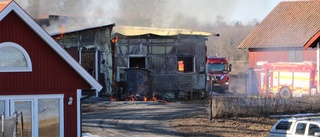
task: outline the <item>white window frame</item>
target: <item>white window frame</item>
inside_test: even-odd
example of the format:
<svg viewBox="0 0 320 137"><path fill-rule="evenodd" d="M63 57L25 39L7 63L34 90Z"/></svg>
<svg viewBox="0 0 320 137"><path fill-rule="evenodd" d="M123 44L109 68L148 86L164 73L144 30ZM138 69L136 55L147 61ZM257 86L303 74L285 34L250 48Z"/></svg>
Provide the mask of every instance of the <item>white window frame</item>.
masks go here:
<svg viewBox="0 0 320 137"><path fill-rule="evenodd" d="M32 72L32 63L29 55L25 49L23 47L16 43L12 42L2 42L4 43L0 43L0 49L4 47L12 47L16 49L21 52L24 57L25 57L27 66L25 67L0 67L0 72Z"/></svg>
<svg viewBox="0 0 320 137"><path fill-rule="evenodd" d="M24 101L24 100L28 101L32 101L33 102L32 106L33 105L32 113L34 118L33 117L32 124L32 135L33 137L37 137L39 133L38 128L38 100L41 99L59 99L59 106L60 112L59 110L60 133L60 137L64 137L64 105L63 101L64 99L64 95L62 94L47 94L45 95L10 95L0 96L0 100L4 100L5 102L5 116L7 117L11 115L12 110L13 106L10 107L10 102L12 102L15 100Z"/></svg>

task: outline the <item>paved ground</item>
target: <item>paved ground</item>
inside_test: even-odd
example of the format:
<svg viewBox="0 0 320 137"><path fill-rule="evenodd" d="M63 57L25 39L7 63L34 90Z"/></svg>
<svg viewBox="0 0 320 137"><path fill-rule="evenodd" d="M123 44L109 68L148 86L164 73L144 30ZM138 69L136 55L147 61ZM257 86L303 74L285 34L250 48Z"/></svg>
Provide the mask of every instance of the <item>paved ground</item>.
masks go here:
<svg viewBox="0 0 320 137"><path fill-rule="evenodd" d="M173 137L184 136L184 134L171 129L168 121L175 118L178 118L191 112L200 111L206 111L205 108L204 103L199 103L190 101L186 102L181 102L167 103L160 102L122 101L105 101L102 100L98 101L85 101L82 106L83 111L82 118L82 128L83 132L88 132L94 135L97 135L103 137L146 137Z"/></svg>

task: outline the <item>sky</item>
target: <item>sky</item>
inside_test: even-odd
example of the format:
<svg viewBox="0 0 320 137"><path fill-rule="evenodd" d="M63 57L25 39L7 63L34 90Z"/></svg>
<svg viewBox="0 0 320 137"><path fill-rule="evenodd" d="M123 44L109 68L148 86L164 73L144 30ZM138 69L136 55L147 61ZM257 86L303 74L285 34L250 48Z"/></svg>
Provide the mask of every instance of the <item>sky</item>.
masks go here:
<svg viewBox="0 0 320 137"><path fill-rule="evenodd" d="M191 25L188 26L212 24L219 20L226 22L232 22L239 21L245 24L254 21L261 22L279 2L283 1L285 0L93 0L91 1L83 0L14 0L34 18L45 18L49 15L83 16L90 17L104 17L101 19L96 19L88 18L86 21L70 23L74 26L69 26L66 28L78 28L82 26L75 26L85 24L88 26L94 26L112 24L121 25L120 21L114 18L120 18L125 21L136 20L136 19L140 20L133 25L137 26L158 27L163 27L167 28L181 26L185 27L189 24ZM53 30L59 30L54 27ZM144 23L149 21L152 23Z"/></svg>
<svg viewBox="0 0 320 137"><path fill-rule="evenodd" d="M226 22L236 21L240 21L244 23L248 22L254 19L256 19L259 21L263 20L266 15L282 0L196 0L198 1L190 0L169 0L170 10L174 13L182 12L185 16L186 15L194 17L197 17L200 22L214 22L217 16L222 16ZM179 5L180 6L174 6Z"/></svg>
<svg viewBox="0 0 320 137"><path fill-rule="evenodd" d="M177 13L181 13L186 16L195 17L202 21L211 21L215 19L217 15L224 17L228 21L237 20L245 22L254 18L261 20L282 0L162 0L165 4L161 7L163 12L168 16L173 15ZM79 0L76 1L82 1L87 5L84 5L88 7L87 11L91 11L95 9L100 9L105 8L101 12L109 13L117 11L117 12L121 11L124 7L122 7L124 2L137 7L142 5L149 0L95 0L93 1ZM61 7L67 4L69 0L55 0L55 2L50 0L46 5L45 9L52 9L49 7ZM33 0L15 0L24 7L31 6ZM145 9L141 8L139 10L143 11ZM62 10L57 8L57 11L61 11ZM156 7L151 9L158 9ZM47 1L45 0L39 0L42 1ZM100 8L93 8L98 7Z"/></svg>

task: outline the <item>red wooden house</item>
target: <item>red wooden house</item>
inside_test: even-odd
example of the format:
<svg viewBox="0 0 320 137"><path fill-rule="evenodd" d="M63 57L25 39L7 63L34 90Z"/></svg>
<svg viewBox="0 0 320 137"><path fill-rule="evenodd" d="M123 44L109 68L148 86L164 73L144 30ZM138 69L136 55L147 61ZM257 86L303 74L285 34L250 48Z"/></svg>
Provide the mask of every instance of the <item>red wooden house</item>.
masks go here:
<svg viewBox="0 0 320 137"><path fill-rule="evenodd" d="M23 132L24 136L30 136L34 137L43 136L49 136L72 137L81 136L80 99L82 90L92 89L97 90L101 90L102 86L65 51L56 41L33 20L14 0L8 3L0 2L0 84L0 113L2 113L7 117L11 116L16 111L23 114L23 124L24 128ZM20 127L17 133L22 134Z"/></svg>
<svg viewBox="0 0 320 137"><path fill-rule="evenodd" d="M249 66L253 72L250 78L252 82L257 81L250 87L251 93L261 89L261 85L260 70L263 64L267 62L297 62L308 61L317 62L317 56L316 49L308 48L309 47L316 47L316 45L319 41L320 19L320 0L315 0L311 1L284 1L279 3L267 16L247 37L239 46L240 49L249 49Z"/></svg>

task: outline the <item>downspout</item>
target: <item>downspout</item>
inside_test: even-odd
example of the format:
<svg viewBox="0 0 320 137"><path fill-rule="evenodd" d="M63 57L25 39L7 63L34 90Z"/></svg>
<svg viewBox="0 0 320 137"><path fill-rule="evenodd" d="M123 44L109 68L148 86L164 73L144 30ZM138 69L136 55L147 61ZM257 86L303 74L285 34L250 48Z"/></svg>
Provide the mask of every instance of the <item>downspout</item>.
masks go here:
<svg viewBox="0 0 320 137"><path fill-rule="evenodd" d="M78 61L81 66L82 63L82 47L79 47L79 61Z"/></svg>
<svg viewBox="0 0 320 137"><path fill-rule="evenodd" d="M253 71L253 68L249 68L249 84L250 82L249 89L249 94L251 95L253 91L252 90L252 85L253 87L252 82L253 81L252 78L253 73L252 75Z"/></svg>
<svg viewBox="0 0 320 137"><path fill-rule="evenodd" d="M99 51L98 53L97 37L98 39L97 35L99 34L95 33L95 42L94 40L95 46L95 77L96 81L100 81L97 79L99 78L98 76L99 72L98 74L99 71L98 66L99 61L98 56ZM96 97L99 97L99 91L96 90Z"/></svg>
<svg viewBox="0 0 320 137"><path fill-rule="evenodd" d="M98 61L99 63L98 54L98 50L96 47L95 56L95 77L96 81L100 81L98 79ZM99 93L98 95L99 91L96 90L96 97L99 97Z"/></svg>
<svg viewBox="0 0 320 137"><path fill-rule="evenodd" d="M82 113L81 108L81 102L82 104L81 99L82 95L82 91L81 89L77 89L77 102L76 100L77 104L76 102L77 108L77 137L82 137L82 117L81 113L82 115L81 111Z"/></svg>
<svg viewBox="0 0 320 137"><path fill-rule="evenodd" d="M78 61L81 66L82 63L82 52L81 39L81 35L79 35L78 43L79 53L79 60Z"/></svg>
<svg viewBox="0 0 320 137"><path fill-rule="evenodd" d="M98 61L99 63L98 55L99 51L98 53L98 49L96 49L95 54L95 78L98 82L98 70L99 72L98 67Z"/></svg>
<svg viewBox="0 0 320 137"><path fill-rule="evenodd" d="M320 68L319 60L320 54L319 56L320 52L320 48L319 50L320 46L320 43L319 45L320 42L317 43L317 64L316 62L317 66L317 78L318 76L317 81L317 91L319 95L320 80L319 82L320 74L319 72Z"/></svg>

